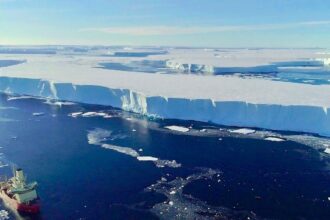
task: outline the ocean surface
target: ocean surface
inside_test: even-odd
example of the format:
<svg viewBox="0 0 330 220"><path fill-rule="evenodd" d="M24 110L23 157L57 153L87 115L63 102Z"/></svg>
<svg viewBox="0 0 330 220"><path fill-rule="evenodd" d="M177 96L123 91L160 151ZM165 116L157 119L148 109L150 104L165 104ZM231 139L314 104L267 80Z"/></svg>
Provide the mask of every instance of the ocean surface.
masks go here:
<svg viewBox="0 0 330 220"><path fill-rule="evenodd" d="M38 191L42 204L41 213L37 216L19 216L2 203L0 208L9 212L9 219L167 219L330 219L330 155L324 152L330 145L329 139L308 134L279 132L225 127L194 121L166 120L141 116L109 107L88 105L33 98L24 96L18 97L0 94L0 175L11 175L11 167L21 167L27 175L28 180L38 182Z"/></svg>

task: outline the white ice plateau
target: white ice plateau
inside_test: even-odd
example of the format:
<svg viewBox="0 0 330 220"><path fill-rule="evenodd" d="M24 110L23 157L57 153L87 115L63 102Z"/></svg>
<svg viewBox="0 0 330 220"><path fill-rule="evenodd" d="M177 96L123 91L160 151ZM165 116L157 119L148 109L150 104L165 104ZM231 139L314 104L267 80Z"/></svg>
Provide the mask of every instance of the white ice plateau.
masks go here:
<svg viewBox="0 0 330 220"><path fill-rule="evenodd" d="M261 77L241 77L227 73L256 73L267 74L285 68L291 71L320 71L327 75L330 58L329 53L323 49L214 49L164 48L132 48L128 51L124 48L108 47L87 47L80 50L68 47L34 48L30 54L29 49L11 48L7 49L3 47L0 51L0 58L5 64L0 67L0 92L49 98L63 101L107 105L138 113L166 118L203 121L232 126L272 129L277 130L309 132L327 136L330 136L330 84L316 85L271 80ZM99 64L107 62L117 63L142 62L161 61L165 63L165 68L173 70L181 70L174 74L150 73L131 70L116 70L101 68ZM225 73L218 75L214 73Z"/></svg>

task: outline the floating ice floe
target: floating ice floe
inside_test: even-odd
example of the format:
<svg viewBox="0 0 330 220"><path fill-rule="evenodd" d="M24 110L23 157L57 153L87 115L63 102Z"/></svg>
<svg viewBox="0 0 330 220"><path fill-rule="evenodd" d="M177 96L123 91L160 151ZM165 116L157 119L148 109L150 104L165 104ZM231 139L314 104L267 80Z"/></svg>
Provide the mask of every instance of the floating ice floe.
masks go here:
<svg viewBox="0 0 330 220"><path fill-rule="evenodd" d="M63 101L53 101L47 100L43 103L50 105L57 106L61 107L62 106L66 106L75 105L77 104L73 102Z"/></svg>
<svg viewBox="0 0 330 220"><path fill-rule="evenodd" d="M9 165L10 164L6 164L0 163L0 168L8 167Z"/></svg>
<svg viewBox="0 0 330 220"><path fill-rule="evenodd" d="M240 128L242 129L229 130L229 132L234 133L248 135L246 134L251 134L256 132L255 130L246 128Z"/></svg>
<svg viewBox="0 0 330 220"><path fill-rule="evenodd" d="M8 118L4 118L0 117L0 122L14 122L18 120Z"/></svg>
<svg viewBox="0 0 330 220"><path fill-rule="evenodd" d="M18 100L23 99L39 99L41 98L37 98L32 96L15 96L11 97L8 97L7 100L8 101Z"/></svg>
<svg viewBox="0 0 330 220"><path fill-rule="evenodd" d="M68 116L76 118L77 117L97 117L110 118L113 116L103 112L95 112L91 111L89 112L74 112L69 114Z"/></svg>
<svg viewBox="0 0 330 220"><path fill-rule="evenodd" d="M5 106L7 107L3 106L0 106L0 110L15 110L19 109L15 107L9 107Z"/></svg>
<svg viewBox="0 0 330 220"><path fill-rule="evenodd" d="M129 147L125 147L111 144L104 143L104 141L111 140L113 140L124 137L128 137L126 135L122 134L112 135L112 131L105 130L103 129L98 128L88 132L87 136L89 145L90 144L97 145L103 147L103 148L112 150L135 158L140 161L150 161L154 163L158 168L169 167L176 168L181 166L181 164L176 162L175 160L169 161L171 160L162 160L156 157L150 156L142 156L135 150Z"/></svg>
<svg viewBox="0 0 330 220"><path fill-rule="evenodd" d="M110 137L110 136L112 132L104 129L97 128L97 129L92 130L88 132L87 137L89 145L90 144L96 145L100 145L102 141L103 141Z"/></svg>
<svg viewBox="0 0 330 220"><path fill-rule="evenodd" d="M42 112L37 112L32 114L34 116L42 116L46 113Z"/></svg>
<svg viewBox="0 0 330 220"><path fill-rule="evenodd" d="M158 159L158 158L150 156L139 156L136 158L140 161L157 161Z"/></svg>
<svg viewBox="0 0 330 220"><path fill-rule="evenodd" d="M165 126L165 128L170 130L182 132L188 132L189 130L190 129L182 126L171 125L173 126Z"/></svg>
<svg viewBox="0 0 330 220"><path fill-rule="evenodd" d="M85 117L89 117L100 116L104 116L105 114L104 113L90 112L86 112L84 113L80 116Z"/></svg>
<svg viewBox="0 0 330 220"><path fill-rule="evenodd" d="M118 152L121 153L134 157L138 158L139 157L139 153L133 149L128 147L124 147L108 144L102 144L101 146L104 148L113 150Z"/></svg>
<svg viewBox="0 0 330 220"><path fill-rule="evenodd" d="M186 178L178 177L170 181L163 177L155 183L145 189L146 192L155 192L163 195L167 197L167 201L155 204L150 210L157 215L162 219L232 219L234 215L235 210L231 210L227 208L211 206L205 202L184 193L184 188L191 183L200 180L212 180L214 181L220 177L220 171L204 168L199 172L191 175ZM257 219L253 213L243 211L239 211L241 216L244 216L244 219Z"/></svg>
<svg viewBox="0 0 330 220"><path fill-rule="evenodd" d="M280 142L285 141L284 139L277 137L266 137L264 140L272 141L276 142Z"/></svg>
<svg viewBox="0 0 330 220"><path fill-rule="evenodd" d="M175 160L162 160L158 159L157 161L154 161L155 165L160 168L169 167L173 168L177 168L181 167L181 164L179 163Z"/></svg>
<svg viewBox="0 0 330 220"><path fill-rule="evenodd" d="M0 220L2 220L9 219L9 215L8 211L4 210L0 210Z"/></svg>
<svg viewBox="0 0 330 220"><path fill-rule="evenodd" d="M330 148L326 148L324 151L325 153L330 154Z"/></svg>
<svg viewBox="0 0 330 220"><path fill-rule="evenodd" d="M83 114L83 112L73 112L75 113L70 113L69 115L70 117L74 117L74 118L79 116Z"/></svg>

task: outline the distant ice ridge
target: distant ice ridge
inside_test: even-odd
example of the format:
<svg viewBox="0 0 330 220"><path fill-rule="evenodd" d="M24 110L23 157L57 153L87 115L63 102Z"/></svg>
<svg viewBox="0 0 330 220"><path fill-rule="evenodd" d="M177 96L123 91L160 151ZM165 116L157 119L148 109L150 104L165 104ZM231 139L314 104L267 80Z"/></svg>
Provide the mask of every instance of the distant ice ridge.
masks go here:
<svg viewBox="0 0 330 220"><path fill-rule="evenodd" d="M208 122L231 126L246 127L254 127L277 130L309 132L326 136L330 136L330 112L328 107L315 106L295 105L265 104L255 104L242 101L216 101L209 99L169 98L158 96L149 96L127 89L115 89L94 85L76 85L69 83L52 83L46 80L21 78L0 77L0 91L8 93L26 95L92 104L105 105L111 106L138 113L165 118L170 118L186 120L194 120Z"/></svg>
<svg viewBox="0 0 330 220"><path fill-rule="evenodd" d="M198 64L180 63L175 61L169 60L167 61L166 62L166 66L169 68L178 70L183 72L202 73L218 74L221 73L264 73L277 72L277 66L272 64L268 65L255 66L251 67L218 67L210 65Z"/></svg>
<svg viewBox="0 0 330 220"><path fill-rule="evenodd" d="M214 67L210 65L194 64L179 63L175 61L169 60L166 61L166 66L172 69L181 70L179 71L188 72L193 72L210 73L214 73Z"/></svg>
<svg viewBox="0 0 330 220"><path fill-rule="evenodd" d="M319 67L330 66L330 58L319 58L317 59L311 59L291 61L273 62L268 64L252 66L237 66L239 67L231 66L217 66L201 64L187 63L182 63L175 60L167 60L165 65L169 68L177 70L184 72L201 73L219 74L246 73L274 73L279 71L284 68L286 69L291 68L297 71L296 69L302 67L314 67L314 68L318 67L317 70L320 71Z"/></svg>

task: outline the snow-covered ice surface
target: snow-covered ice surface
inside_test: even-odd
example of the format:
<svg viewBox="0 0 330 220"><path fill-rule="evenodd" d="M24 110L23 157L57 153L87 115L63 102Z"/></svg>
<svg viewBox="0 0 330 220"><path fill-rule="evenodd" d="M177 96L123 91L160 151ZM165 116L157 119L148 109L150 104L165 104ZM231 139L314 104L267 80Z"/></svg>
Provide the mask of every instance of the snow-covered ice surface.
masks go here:
<svg viewBox="0 0 330 220"><path fill-rule="evenodd" d="M52 99L113 106L129 111L166 118L174 118L186 120L208 121L225 125L244 127L255 127L278 130L301 131L330 136L330 117L328 113L330 105L330 85L317 85L271 80L261 77L241 77L234 75L212 75L212 72L265 73L270 73L286 68L286 74L293 75L298 71L297 82L304 81L311 84L310 79L299 80L301 72L306 73L315 72L329 74L329 53L322 49L209 49L169 48L124 48L106 47L92 48L84 47L78 48L53 47L49 48L1 48L0 55L0 60L24 60L24 63L0 68L0 92L13 93L45 97ZM179 69L186 71L211 74L153 74L141 71L134 72L134 68L129 71L113 70L101 68L100 63L110 63L151 62L154 61L164 61L168 68Z"/></svg>

